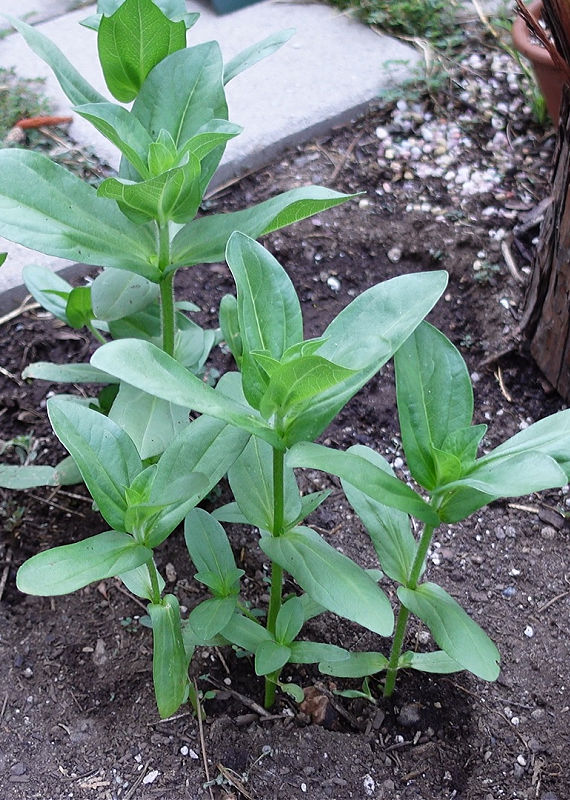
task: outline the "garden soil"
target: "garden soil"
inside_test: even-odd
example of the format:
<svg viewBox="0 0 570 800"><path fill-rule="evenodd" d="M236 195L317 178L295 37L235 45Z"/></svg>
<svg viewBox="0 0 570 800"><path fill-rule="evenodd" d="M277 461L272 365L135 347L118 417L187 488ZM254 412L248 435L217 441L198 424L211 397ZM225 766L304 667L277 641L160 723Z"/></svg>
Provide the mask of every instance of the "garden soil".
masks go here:
<svg viewBox="0 0 570 800"><path fill-rule="evenodd" d="M190 674L203 694L203 725L184 708L170 720L160 720L153 700L150 631L139 623L145 607L112 580L54 599L22 596L15 587L15 569L36 551L97 533L105 528L81 486L0 493L3 532L0 556L0 800L191 800L195 798L276 800L372 798L386 800L567 800L570 796L570 709L568 644L570 577L567 494L562 491L497 503L461 523L439 529L428 559L428 577L442 584L492 636L502 653L502 671L496 683L486 683L466 673L444 676L402 673L392 700L382 699L380 680L370 679L371 699L342 697L337 691L361 688L361 681L332 680L310 667L287 669L285 675L304 687L307 701L300 707L282 694L270 713L260 707L264 690L249 660L228 649L198 650ZM554 145L553 133L535 125L524 107L508 121L505 147L512 162L494 186L470 193L446 171L426 177L400 147L388 154L384 140L414 136L425 123L454 119L471 144L461 162L478 170L500 155L489 144L497 134L493 118L460 98L455 78L433 98L379 104L354 124L285 154L276 162L213 195L206 205L217 212L239 208L296 186L314 182L361 195L342 206L267 237L265 243L290 273L302 301L307 336L316 336L353 297L375 283L403 273L442 268L450 272L448 291L429 318L462 350L474 382L475 422L489 425L483 447L490 448L534 421L565 407L529 359L517 330L528 273ZM58 386L20 380L21 370L32 360L87 360L93 345L83 332L70 330L39 309L31 309L1 323L0 410L3 442L21 438L7 448L3 458L55 464L63 455L46 422L45 399ZM406 477L396 412L392 365L388 365L344 410L321 438L327 445L343 449L356 442L376 447ZM366 567L376 566L370 542L334 479L308 470L301 478L303 491L332 488L330 498L310 519L327 540ZM178 273L178 295L200 305L197 321L215 327L219 301L233 286L227 266L214 263ZM157 552L158 566L185 609L192 610L202 596L177 531ZM254 531L238 526L230 534L238 566L245 570L247 599L264 604L269 572ZM389 643L329 613L308 623L306 637L386 652ZM425 629L411 626L407 647L433 646ZM208 377L232 368L230 355L217 349ZM415 162L433 164L426 137ZM405 135L395 120L410 119ZM505 266L504 251L512 254L514 266ZM394 601L393 586L382 584Z"/></svg>

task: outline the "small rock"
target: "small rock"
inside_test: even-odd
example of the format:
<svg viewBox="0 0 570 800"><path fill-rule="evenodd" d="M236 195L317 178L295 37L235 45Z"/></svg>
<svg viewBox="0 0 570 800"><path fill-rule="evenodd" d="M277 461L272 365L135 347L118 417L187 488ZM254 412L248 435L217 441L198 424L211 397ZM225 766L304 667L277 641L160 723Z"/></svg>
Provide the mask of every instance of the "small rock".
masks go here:
<svg viewBox="0 0 570 800"><path fill-rule="evenodd" d="M176 569L172 563L168 562L165 567L165 574L167 582L172 583L176 582L177 576Z"/></svg>
<svg viewBox="0 0 570 800"><path fill-rule="evenodd" d="M184 756L187 756L189 752L189 749L187 745L183 745L180 749L180 754Z"/></svg>
<svg viewBox="0 0 570 800"><path fill-rule="evenodd" d="M102 666L108 661L108 657L106 653L106 646L104 640L99 638L96 643L96 645L92 657L93 663L97 666Z"/></svg>
<svg viewBox="0 0 570 800"><path fill-rule="evenodd" d="M525 772L524 768L517 763L515 763L513 771L515 779L519 780L523 778Z"/></svg>
<svg viewBox="0 0 570 800"><path fill-rule="evenodd" d="M363 779L363 785L366 796L372 796L375 791L375 782L370 774L366 774Z"/></svg>
<svg viewBox="0 0 570 800"><path fill-rule="evenodd" d="M555 538L557 533L555 528L549 525L545 526L541 530L541 536L546 539L550 540Z"/></svg>
<svg viewBox="0 0 570 800"><path fill-rule="evenodd" d="M143 784L147 784L147 785L152 783L155 781L159 774L158 770L151 770L151 771L147 773L144 777L142 781Z"/></svg>
<svg viewBox="0 0 570 800"><path fill-rule="evenodd" d="M540 722L544 721L546 714L544 709L542 708L537 708L531 712L531 718L535 721Z"/></svg>
<svg viewBox="0 0 570 800"><path fill-rule="evenodd" d="M416 703L410 703L402 706L398 717L399 724L406 727L414 727L421 721L420 706Z"/></svg>
<svg viewBox="0 0 570 800"><path fill-rule="evenodd" d="M507 598L505 599L509 599L512 597L516 594L516 588L512 586L507 586L502 592L503 597Z"/></svg>
<svg viewBox="0 0 570 800"><path fill-rule="evenodd" d="M327 279L327 284L330 289L335 293L339 291L341 287L341 283L336 277L332 276Z"/></svg>
<svg viewBox="0 0 570 800"><path fill-rule="evenodd" d="M24 774L26 772L26 768L25 764L21 762L18 762L12 766L10 771L12 775L20 776Z"/></svg>
<svg viewBox="0 0 570 800"><path fill-rule="evenodd" d="M534 635L534 630L532 626L531 625L527 625L524 631L524 635L529 638L532 638Z"/></svg>
<svg viewBox="0 0 570 800"><path fill-rule="evenodd" d="M388 259L393 263L398 263L402 256L402 249L395 246L388 251L387 254Z"/></svg>
<svg viewBox="0 0 570 800"><path fill-rule="evenodd" d="M22 672L23 677L27 679L31 679L33 676L33 670L29 667L28 667Z"/></svg>
<svg viewBox="0 0 570 800"><path fill-rule="evenodd" d="M525 767L526 767L527 763L526 759L523 754L519 754L517 757L517 762L520 766Z"/></svg>

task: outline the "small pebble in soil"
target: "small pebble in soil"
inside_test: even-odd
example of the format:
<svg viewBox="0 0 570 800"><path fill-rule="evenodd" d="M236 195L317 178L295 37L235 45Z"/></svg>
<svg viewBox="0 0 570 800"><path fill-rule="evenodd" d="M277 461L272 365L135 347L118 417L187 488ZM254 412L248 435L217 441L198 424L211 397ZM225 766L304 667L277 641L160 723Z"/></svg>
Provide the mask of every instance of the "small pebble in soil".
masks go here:
<svg viewBox="0 0 570 800"><path fill-rule="evenodd" d="M503 588L502 594L506 599L510 599L512 597L516 594L516 588L512 586L509 586L504 589Z"/></svg>
<svg viewBox="0 0 570 800"><path fill-rule="evenodd" d="M341 282L336 278L332 276L327 279L327 284L331 291L335 292L335 293L339 291L341 287Z"/></svg>
<svg viewBox="0 0 570 800"><path fill-rule="evenodd" d="M188 746L184 745L180 748L180 754L184 756L187 756L189 752L189 750Z"/></svg>
<svg viewBox="0 0 570 800"><path fill-rule="evenodd" d="M24 678L29 679L33 678L33 670L29 667L28 667L24 669L22 674Z"/></svg>
<svg viewBox="0 0 570 800"><path fill-rule="evenodd" d="M534 630L532 626L531 625L527 625L524 631L524 635L528 638L532 638L534 635Z"/></svg>
<svg viewBox="0 0 570 800"><path fill-rule="evenodd" d="M23 775L26 771L26 767L24 763L20 762L18 762L12 766L10 771L12 775L16 775L19 776Z"/></svg>
<svg viewBox="0 0 570 800"><path fill-rule="evenodd" d="M158 776L159 774L158 770L151 770L151 771L147 773L144 777L142 781L143 784L150 784L154 782Z"/></svg>
<svg viewBox="0 0 570 800"><path fill-rule="evenodd" d="M399 247L392 247L387 253L388 259L393 263L398 263L402 256L402 249Z"/></svg>
<svg viewBox="0 0 570 800"><path fill-rule="evenodd" d="M544 721L546 714L543 708L537 708L531 712L531 716L533 720L537 722L541 722Z"/></svg>
<svg viewBox="0 0 570 800"><path fill-rule="evenodd" d="M373 796L375 789L375 782L370 774L366 774L363 779L363 785L366 796Z"/></svg>

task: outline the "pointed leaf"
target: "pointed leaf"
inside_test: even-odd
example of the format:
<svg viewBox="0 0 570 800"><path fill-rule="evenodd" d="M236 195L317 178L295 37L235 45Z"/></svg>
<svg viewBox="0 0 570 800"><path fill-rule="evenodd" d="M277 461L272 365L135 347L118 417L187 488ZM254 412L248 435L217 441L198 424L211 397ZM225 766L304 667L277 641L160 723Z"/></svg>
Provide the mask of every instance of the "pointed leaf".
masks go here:
<svg viewBox="0 0 570 800"><path fill-rule="evenodd" d="M189 616L189 622L196 636L206 641L210 640L227 626L235 610L237 601L237 595L210 598L202 602L196 607L193 610Z"/></svg>
<svg viewBox="0 0 570 800"><path fill-rule="evenodd" d="M329 545L317 534L309 528L299 527L278 537L263 536L260 541L260 547L270 558L289 572L303 589L317 602L329 610L366 627L381 635L390 635L393 628L393 616L389 601L376 584L363 569Z"/></svg>
<svg viewBox="0 0 570 800"><path fill-rule="evenodd" d="M348 481L355 487L376 501L415 516L428 524L437 526L439 522L438 515L423 499L404 483L373 464L365 458L353 452L344 452L308 442L299 442L288 451L286 460L289 466L322 470Z"/></svg>
<svg viewBox="0 0 570 800"><path fill-rule="evenodd" d="M385 505L379 502L355 487L348 480L342 480L342 486L348 500L353 507L369 533L383 570L389 577L401 583L407 582L416 552L416 542L411 531L407 514ZM359 445L349 448L349 452L360 456L388 474L395 477L391 468L382 456L369 448Z"/></svg>
<svg viewBox="0 0 570 800"><path fill-rule="evenodd" d="M420 671L438 674L450 674L460 671L464 669L461 665L448 656L443 650L431 652L422 653L407 651L400 656L398 668L411 668Z"/></svg>
<svg viewBox="0 0 570 800"><path fill-rule="evenodd" d="M278 671L288 662L291 654L289 647L270 640L260 642L255 651L255 671L258 676L265 675Z"/></svg>
<svg viewBox="0 0 570 800"><path fill-rule="evenodd" d="M159 604L149 604L147 608L152 621L153 639L153 679L157 704L160 716L165 718L173 714L185 700L188 686L188 663L182 637L179 603L175 595L166 595Z"/></svg>
<svg viewBox="0 0 570 800"><path fill-rule="evenodd" d="M459 480L451 482L443 488L443 492L465 486L495 497L517 497L550 488L561 487L567 483L567 477L564 471L552 457L541 452L531 450L501 457L497 457L492 460L477 463L469 473Z"/></svg>
<svg viewBox="0 0 570 800"><path fill-rule="evenodd" d="M310 411L300 415L288 429L286 443L291 444L299 441L316 439L348 401L393 355L433 306L445 288L448 276L443 271L400 276L371 287L350 303L323 332L324 343L317 351L319 355L336 364L359 371L341 384L323 393L312 402Z"/></svg>
<svg viewBox="0 0 570 800"><path fill-rule="evenodd" d="M281 228L346 201L355 195L344 195L322 187L314 186L291 190L252 207L231 213L210 215L194 220L183 227L173 240L172 253L173 265L190 266L197 263L211 263L223 260L227 243L231 234L235 231L239 231L255 239L262 235Z"/></svg>
<svg viewBox="0 0 570 800"><path fill-rule="evenodd" d="M222 636L230 642L249 652L254 653L260 644L265 641L273 641L271 636L267 630L260 624L236 612L226 627L221 632Z"/></svg>
<svg viewBox="0 0 570 800"><path fill-rule="evenodd" d="M90 383L118 383L118 379L98 369L87 363L69 364L55 364L48 362L36 362L31 364L23 371L22 376L24 379L31 378L57 383L71 383L75 384Z"/></svg>
<svg viewBox="0 0 570 800"><path fill-rule="evenodd" d="M438 585L427 582L420 585L414 590L403 587L398 587L397 594L404 606L417 616L428 626L436 643L454 660L465 669L485 680L493 681L498 677L500 656L496 647L484 631L474 622L454 599Z"/></svg>
<svg viewBox="0 0 570 800"><path fill-rule="evenodd" d="M135 445L142 460L160 455L189 423L189 410L160 399L122 383L108 417L126 432Z"/></svg>
<svg viewBox="0 0 570 800"><path fill-rule="evenodd" d="M229 592L234 580L236 566L234 557L225 531L218 521L205 511L201 509L195 508L187 515L184 525L184 537L188 551L198 573L209 572L216 575L221 586L226 585ZM231 576L230 582L227 577Z"/></svg>
<svg viewBox="0 0 570 800"><path fill-rule="evenodd" d="M113 266L134 271L151 279L158 278L158 269L152 265L155 254L155 244L150 230L129 222L112 201L98 197L95 189L45 156L35 152L8 148L0 150L0 171L2 178L0 193L0 235L25 246L50 255L99 266Z"/></svg>
<svg viewBox="0 0 570 800"><path fill-rule="evenodd" d="M102 515L113 528L119 530L123 529L126 507L125 490L142 469L141 461L134 445L128 436L113 422L99 413L76 403L56 396L48 399L48 414L55 433L73 457L93 498L97 504Z"/></svg>
<svg viewBox="0 0 570 800"><path fill-rule="evenodd" d="M158 348L148 342L132 340L122 340L108 343L96 351L92 358L92 364L98 368L108 370L122 380L155 396L209 415L235 425L250 433L254 433L278 448L283 447L276 433L248 408L225 397L208 386L172 358Z"/></svg>
<svg viewBox="0 0 570 800"><path fill-rule="evenodd" d="M55 44L39 31L37 27L30 26L21 20L5 14L13 26L21 33L29 47L46 63L50 66L59 82L62 89L72 104L93 103L106 102L106 99L95 90L72 65Z"/></svg>
<svg viewBox="0 0 570 800"><path fill-rule="evenodd" d="M0 464L0 487L7 489L19 491L40 486L53 486L58 484L55 468L50 466L16 465L10 465Z"/></svg>
<svg viewBox="0 0 570 800"><path fill-rule="evenodd" d="M277 615L275 626L275 638L278 643L290 645L298 635L305 621L303 605L299 597L292 597L285 602L281 607Z"/></svg>
<svg viewBox="0 0 570 800"><path fill-rule="evenodd" d="M398 410L404 448L411 473L419 484L433 490L438 484L437 464L433 452L434 448L441 449L447 437L455 431L470 426L473 412L473 394L469 375L465 362L455 347L441 332L426 322L419 325L394 356L396 375Z"/></svg>
<svg viewBox="0 0 570 800"><path fill-rule="evenodd" d="M138 275L122 270L107 268L98 275L91 285L91 299L94 312L97 318L107 321L117 320L135 313L145 308L154 300L158 299L159 291L157 284L153 283Z"/></svg>
<svg viewBox="0 0 570 800"><path fill-rule="evenodd" d="M225 65L223 77L224 84L226 84L242 72L273 53L285 44L295 32L295 28L289 28L278 32L251 46L242 51Z"/></svg>
<svg viewBox="0 0 570 800"><path fill-rule="evenodd" d="M95 128L118 148L122 154L126 157L142 178L148 177L147 154L152 141L151 137L136 117L123 107L116 104L106 102L104 103L92 103L76 106L73 110L93 124Z"/></svg>
<svg viewBox="0 0 570 800"><path fill-rule="evenodd" d="M375 674L387 668L388 664L388 659L382 653L376 652L351 652L347 658L340 660L323 659L319 665L319 671L325 674L346 678L361 678Z"/></svg>
<svg viewBox="0 0 570 800"><path fill-rule="evenodd" d="M236 524L249 524L248 520L241 511L236 501L217 508L212 513L213 517L220 522Z"/></svg>
<svg viewBox="0 0 570 800"><path fill-rule="evenodd" d="M66 308L66 315L68 323L73 329L80 329L85 326L89 325L94 316L91 301L91 291L90 287L78 287L72 289L67 299Z"/></svg>
<svg viewBox="0 0 570 800"><path fill-rule="evenodd" d="M298 664L307 664L316 663L324 661L335 661L344 659L349 657L348 651L338 646L329 644L309 641L294 641L289 646L291 651L290 662Z"/></svg>
<svg viewBox="0 0 570 800"><path fill-rule="evenodd" d="M56 273L44 266L32 264L24 266L22 273L22 277L27 289L41 306L60 320L67 322L66 311L66 299L63 294L71 292L73 287Z"/></svg>
<svg viewBox="0 0 570 800"><path fill-rule="evenodd" d="M75 591L93 582L116 576L123 572L134 569L152 558L152 551L136 542L129 534L113 531L108 531L73 544L65 545L41 552L25 562L19 570L17 576L17 585L20 591L30 594L42 596L61 595Z"/></svg>
<svg viewBox="0 0 570 800"><path fill-rule="evenodd" d="M106 83L111 93L121 102L129 102L136 97L145 79L151 70L171 53L186 48L186 27L184 23L170 21L152 0L127 0L110 16L103 16L98 27L98 52Z"/></svg>

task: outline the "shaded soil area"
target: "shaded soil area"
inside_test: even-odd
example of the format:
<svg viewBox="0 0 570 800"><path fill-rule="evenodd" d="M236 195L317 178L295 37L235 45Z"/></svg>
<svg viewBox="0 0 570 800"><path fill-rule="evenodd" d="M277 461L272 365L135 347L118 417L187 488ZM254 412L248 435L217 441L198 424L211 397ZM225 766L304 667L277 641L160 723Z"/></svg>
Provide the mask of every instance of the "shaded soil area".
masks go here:
<svg viewBox="0 0 570 800"><path fill-rule="evenodd" d="M70 542L105 529L82 488L0 494L3 533L0 570L0 797L12 800L251 798L257 800L374 798L378 800L564 800L570 796L568 636L570 581L567 492L558 490L515 503L499 502L465 522L439 529L428 562L428 577L443 585L492 636L503 655L500 680L490 685L464 673L447 677L402 673L393 699L383 701L379 681L370 680L373 701L340 697L335 690L360 688L360 682L334 681L305 666L285 673L309 691L302 709L282 695L271 714L258 707L264 693L249 661L228 650L200 650L190 668L200 690L215 694L204 702L204 726L187 711L160 722L153 700L150 632L138 623L145 609L113 580L55 599L21 596L14 586L15 568L39 549ZM446 175L426 177L402 158L387 158L382 143L385 129L397 140L402 114L420 129L428 112L436 119L463 110L456 96L444 108L426 99L416 107L378 106L352 125L287 153L275 163L210 197L208 207L217 210L236 209L297 185L316 183L362 194L341 207L267 237L266 244L287 269L301 297L308 336L318 335L337 312L368 286L402 273L435 268L449 271L449 288L430 319L462 349L474 382L476 421L490 425L483 447L490 448L532 422L565 406L541 377L518 341L517 324L524 288L517 278L528 273L540 202L546 195L553 139L521 112L510 131L509 162L493 189L469 195ZM4 443L20 437L3 456L56 464L62 455L45 418L45 398L58 386L21 382L20 372L30 360L86 360L93 343L38 310L28 310L1 325L0 418ZM342 449L356 442L371 445L405 475L395 404L392 366L388 365L344 410L323 436L323 442ZM369 541L335 480L309 470L302 478L304 491L332 487L330 499L310 518L317 531L365 567L376 566ZM179 295L201 306L197 321L215 327L220 297L233 290L230 272L218 263L178 274ZM188 611L203 597L177 532L157 552L157 566ZM253 602L267 594L267 564L253 531L236 526L230 540ZM328 613L307 624L307 638L387 652L388 642ZM491 117L465 122L471 145L460 156L480 168L499 155L488 146L495 134ZM426 630L411 626L407 647L426 644ZM230 356L217 350L212 361L217 372L231 368ZM516 269L506 269L503 243L509 242Z"/></svg>

